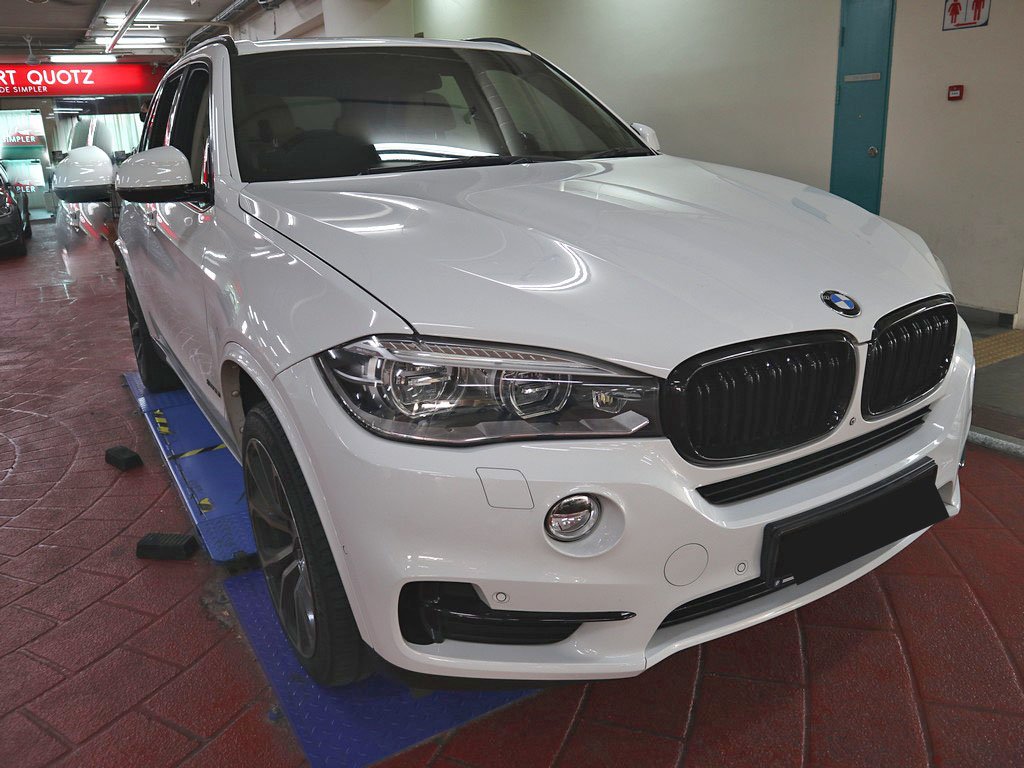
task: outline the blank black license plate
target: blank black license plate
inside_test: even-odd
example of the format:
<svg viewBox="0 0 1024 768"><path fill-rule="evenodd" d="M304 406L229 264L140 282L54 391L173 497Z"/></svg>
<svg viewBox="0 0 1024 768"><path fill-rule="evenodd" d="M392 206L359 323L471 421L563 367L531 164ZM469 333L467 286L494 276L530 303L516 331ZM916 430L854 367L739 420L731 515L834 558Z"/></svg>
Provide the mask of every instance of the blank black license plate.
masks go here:
<svg viewBox="0 0 1024 768"><path fill-rule="evenodd" d="M924 459L901 472L858 493L824 506L765 526L762 556L762 572L770 585L778 585L791 579L799 583L811 579L947 518L948 514L935 486L937 467L931 459Z"/></svg>

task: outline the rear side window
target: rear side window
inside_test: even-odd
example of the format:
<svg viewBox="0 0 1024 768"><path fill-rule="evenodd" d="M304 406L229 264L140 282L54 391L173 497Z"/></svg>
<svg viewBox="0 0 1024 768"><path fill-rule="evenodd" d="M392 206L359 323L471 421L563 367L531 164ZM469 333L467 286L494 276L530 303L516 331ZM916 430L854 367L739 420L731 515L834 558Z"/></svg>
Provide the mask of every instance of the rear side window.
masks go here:
<svg viewBox="0 0 1024 768"><path fill-rule="evenodd" d="M146 133L142 142L142 148L146 149L164 146L166 142L167 127L174 99L181 81L181 76L177 75L164 83L155 103L151 109L150 118Z"/></svg>

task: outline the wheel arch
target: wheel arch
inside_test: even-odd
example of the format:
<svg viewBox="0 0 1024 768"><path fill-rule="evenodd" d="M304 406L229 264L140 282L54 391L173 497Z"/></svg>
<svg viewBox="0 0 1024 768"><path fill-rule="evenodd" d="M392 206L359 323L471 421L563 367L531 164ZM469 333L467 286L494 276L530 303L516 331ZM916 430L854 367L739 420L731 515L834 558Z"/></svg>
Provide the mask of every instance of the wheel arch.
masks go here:
<svg viewBox="0 0 1024 768"><path fill-rule="evenodd" d="M233 453L241 461L242 443L241 439L247 410L259 402L267 402L278 419L295 454L316 508L319 519L326 535L354 615L364 641L370 636L370 625L363 609L361 596L354 587L355 581L349 570L341 536L331 515L325 513L327 501L303 440L298 426L273 380L247 349L233 341L226 346L221 369L221 382L227 414L234 440Z"/></svg>

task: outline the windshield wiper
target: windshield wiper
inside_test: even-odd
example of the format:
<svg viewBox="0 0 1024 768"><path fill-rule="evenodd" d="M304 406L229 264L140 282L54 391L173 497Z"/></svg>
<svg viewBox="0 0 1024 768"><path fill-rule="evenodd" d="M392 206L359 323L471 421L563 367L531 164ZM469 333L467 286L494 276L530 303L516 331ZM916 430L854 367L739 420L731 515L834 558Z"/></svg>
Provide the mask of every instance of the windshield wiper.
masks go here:
<svg viewBox="0 0 1024 768"><path fill-rule="evenodd" d="M358 175L415 171L435 169L480 167L558 161L566 158L547 155L484 155L455 158L449 160L427 161L404 165L388 166L377 166L363 170Z"/></svg>
<svg viewBox="0 0 1024 768"><path fill-rule="evenodd" d="M578 160L623 157L638 156L650 154L650 151L644 148L628 147L618 147L585 154L579 156L573 159Z"/></svg>

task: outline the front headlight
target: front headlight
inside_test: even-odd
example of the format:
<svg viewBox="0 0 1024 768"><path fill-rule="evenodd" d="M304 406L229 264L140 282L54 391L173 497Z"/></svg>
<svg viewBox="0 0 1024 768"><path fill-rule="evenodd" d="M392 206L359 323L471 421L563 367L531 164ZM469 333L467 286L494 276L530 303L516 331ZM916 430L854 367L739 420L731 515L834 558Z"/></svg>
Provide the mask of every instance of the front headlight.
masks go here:
<svg viewBox="0 0 1024 768"><path fill-rule="evenodd" d="M559 353L500 345L398 337L371 337L323 352L316 357L326 380L341 404L364 426L377 434L400 440L451 445L556 437L656 436L661 434L658 417L659 379L615 366Z"/></svg>

